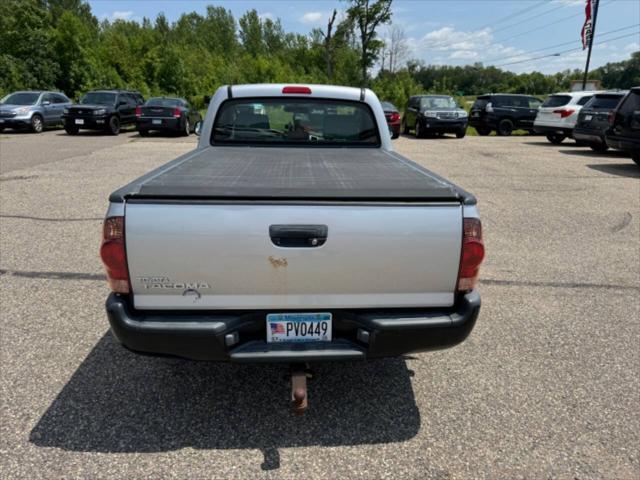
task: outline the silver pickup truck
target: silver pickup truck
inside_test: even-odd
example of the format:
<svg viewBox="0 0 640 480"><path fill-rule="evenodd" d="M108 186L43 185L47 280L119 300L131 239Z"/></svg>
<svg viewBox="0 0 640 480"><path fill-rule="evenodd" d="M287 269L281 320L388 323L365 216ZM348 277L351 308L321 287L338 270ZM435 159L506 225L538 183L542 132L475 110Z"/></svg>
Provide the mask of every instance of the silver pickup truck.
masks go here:
<svg viewBox="0 0 640 480"><path fill-rule="evenodd" d="M376 95L368 89L315 85L266 85L223 86L215 93L202 126L197 148L112 193L105 223L101 254L112 290L105 306L113 333L124 346L139 353L180 356L191 359L239 362L300 362L367 359L449 347L463 341L473 329L481 304L475 286L484 251L480 222L474 196L393 151L382 107Z"/></svg>

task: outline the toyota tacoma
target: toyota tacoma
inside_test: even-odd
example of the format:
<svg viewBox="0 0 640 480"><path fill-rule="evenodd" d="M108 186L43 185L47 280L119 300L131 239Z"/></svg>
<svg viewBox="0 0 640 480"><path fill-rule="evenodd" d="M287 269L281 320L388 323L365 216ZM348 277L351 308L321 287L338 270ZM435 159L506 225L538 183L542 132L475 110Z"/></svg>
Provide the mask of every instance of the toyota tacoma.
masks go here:
<svg viewBox="0 0 640 480"><path fill-rule="evenodd" d="M393 151L383 108L372 90L337 86L263 85L224 86L215 92L202 125L197 125L198 147L112 193L103 229L101 255L112 291L105 304L112 331L124 347L136 352L200 360L242 362L288 362L298 365L306 362L369 359L451 347L463 341L473 329L481 305L475 282L485 252L475 196ZM293 398L301 402L304 379L296 369Z"/></svg>

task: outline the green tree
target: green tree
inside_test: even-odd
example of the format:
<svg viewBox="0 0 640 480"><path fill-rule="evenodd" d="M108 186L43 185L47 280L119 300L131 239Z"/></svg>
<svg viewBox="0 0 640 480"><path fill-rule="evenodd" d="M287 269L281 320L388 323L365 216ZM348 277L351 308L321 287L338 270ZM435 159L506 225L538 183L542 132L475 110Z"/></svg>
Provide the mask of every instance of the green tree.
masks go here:
<svg viewBox="0 0 640 480"><path fill-rule="evenodd" d="M0 90L5 91L28 88L52 88L55 84L60 72L52 42L53 32L51 28L51 19L48 11L36 0L2 0L0 4Z"/></svg>
<svg viewBox="0 0 640 480"><path fill-rule="evenodd" d="M79 17L66 10L60 16L53 34L54 46L56 53L56 58L60 67L60 74L55 85L60 89L72 95L80 92L89 82L94 73L92 63L90 59L92 52L88 51L88 47L94 43L96 36Z"/></svg>
<svg viewBox="0 0 640 480"><path fill-rule="evenodd" d="M237 53L238 47L238 41L236 35L236 23L231 11L220 7L208 6L206 16L202 28L202 34L205 46L210 52L214 52L227 58L232 58Z"/></svg>
<svg viewBox="0 0 640 480"><path fill-rule="evenodd" d="M629 60L607 64L593 71L590 75L591 78L602 79L603 87L608 88L630 89L631 87L640 85L640 50L632 53L631 57Z"/></svg>
<svg viewBox="0 0 640 480"><path fill-rule="evenodd" d="M255 57L263 53L264 48L263 41L263 34L262 23L256 10L254 9L244 14L239 20L240 30L240 37L243 46L246 52Z"/></svg>
<svg viewBox="0 0 640 480"><path fill-rule="evenodd" d="M347 17L354 25L358 33L360 44L360 51L361 79L362 85L366 85L368 81L368 69L372 67L378 58L378 54L384 43L377 38L377 28L381 25L389 23L391 19L391 8L392 0L378 0L374 2L370 0L350 0L350 6L347 10Z"/></svg>

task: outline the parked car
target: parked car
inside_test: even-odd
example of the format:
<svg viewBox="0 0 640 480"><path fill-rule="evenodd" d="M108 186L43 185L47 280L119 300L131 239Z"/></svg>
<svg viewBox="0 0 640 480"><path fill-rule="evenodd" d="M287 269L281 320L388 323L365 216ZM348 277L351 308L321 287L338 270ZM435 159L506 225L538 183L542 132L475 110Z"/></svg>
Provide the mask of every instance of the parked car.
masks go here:
<svg viewBox="0 0 640 480"><path fill-rule="evenodd" d="M78 103L70 106L64 110L63 119L66 132L71 135L76 135L81 129L98 130L103 130L112 135L118 135L122 126L134 125L136 121L136 107L145 103L142 95L138 92L118 90L97 90L86 93Z"/></svg>
<svg viewBox="0 0 640 480"><path fill-rule="evenodd" d="M534 124L534 129L536 133L544 134L549 141L554 144L560 144L567 138L572 138L574 129L579 113L583 106L587 104L595 94L601 92L589 91L579 91L577 92L567 92L554 94L548 97L539 109Z"/></svg>
<svg viewBox="0 0 640 480"><path fill-rule="evenodd" d="M0 132L6 128L19 129L29 129L35 133L41 133L46 127L60 124L64 108L72 103L64 93L48 91L18 91L5 96L0 102Z"/></svg>
<svg viewBox="0 0 640 480"><path fill-rule="evenodd" d="M606 131L605 136L606 142L609 147L630 153L635 163L640 165L640 86L631 89L619 104L617 108L610 113L609 118L610 128Z"/></svg>
<svg viewBox="0 0 640 480"><path fill-rule="evenodd" d="M202 120L201 114L188 103L185 99L169 97L155 97L150 99L143 105L137 106L135 112L138 133L142 136L146 136L150 130L154 130L168 132L180 133L187 136L193 133L196 123Z"/></svg>
<svg viewBox="0 0 640 480"><path fill-rule="evenodd" d="M475 128L479 135L485 136L494 131L501 136L510 136L515 129L524 129L532 133L533 125L538 109L542 102L539 98L531 96L515 94L488 94L479 96L471 107L469 124Z"/></svg>
<svg viewBox="0 0 640 480"><path fill-rule="evenodd" d="M584 105L579 114L573 133L574 139L588 146L595 151L600 152L604 152L609 148L605 140L605 132L609 126L608 116L614 110L626 93L627 92L605 92L596 94Z"/></svg>
<svg viewBox="0 0 640 480"><path fill-rule="evenodd" d="M396 139L400 136L401 122L401 116L398 109L391 102L382 101L381 103L387 123L392 139Z"/></svg>
<svg viewBox="0 0 640 480"><path fill-rule="evenodd" d="M473 329L481 305L476 283L484 251L481 225L474 196L393 151L383 110L374 92L352 87L260 84L223 87L216 91L204 120L197 148L112 193L104 225L101 256L112 292L105 306L114 337L130 350L148 354L165 354L199 360L242 362L292 362L295 408L302 408L306 399L305 377L299 362L361 360L450 347L464 340ZM256 113L256 103L266 113Z"/></svg>
<svg viewBox="0 0 640 480"><path fill-rule="evenodd" d="M417 138L421 138L430 134L440 134L451 133L456 134L457 138L463 138L466 134L468 119L468 115L466 111L459 106L451 96L441 95L420 95L410 97L405 109L404 115L402 119L402 129L403 133L407 134L413 129Z"/></svg>

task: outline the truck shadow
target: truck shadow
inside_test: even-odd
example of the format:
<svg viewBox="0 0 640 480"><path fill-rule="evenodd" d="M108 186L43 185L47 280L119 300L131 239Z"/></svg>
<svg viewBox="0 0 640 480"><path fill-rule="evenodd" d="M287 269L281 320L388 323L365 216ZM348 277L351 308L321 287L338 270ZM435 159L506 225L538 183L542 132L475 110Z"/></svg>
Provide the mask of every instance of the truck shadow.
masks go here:
<svg viewBox="0 0 640 480"><path fill-rule="evenodd" d="M560 152L567 155L574 155L592 158L617 158L621 159L630 158L629 154L621 151L615 150L608 150L604 152L596 152L587 147L588 148L577 148L570 150L565 149Z"/></svg>
<svg viewBox="0 0 640 480"><path fill-rule="evenodd" d="M108 331L93 349L31 431L29 440L38 446L85 452L160 452L189 447L205 449L260 449L264 455L263 469L273 469L279 466L278 448L314 445L328 446L368 444L406 441L415 436L420 429L420 415L414 399L409 372L403 359L397 358L367 362L322 364L312 365L316 375L309 383L310 409L303 417L296 417L290 414L288 372L288 365L241 365L206 363L138 356L122 349Z"/></svg>
<svg viewBox="0 0 640 480"><path fill-rule="evenodd" d="M629 177L634 178L640 178L640 168L630 159L628 159L628 163L614 164L588 164L587 167L600 172L609 174L613 175Z"/></svg>

